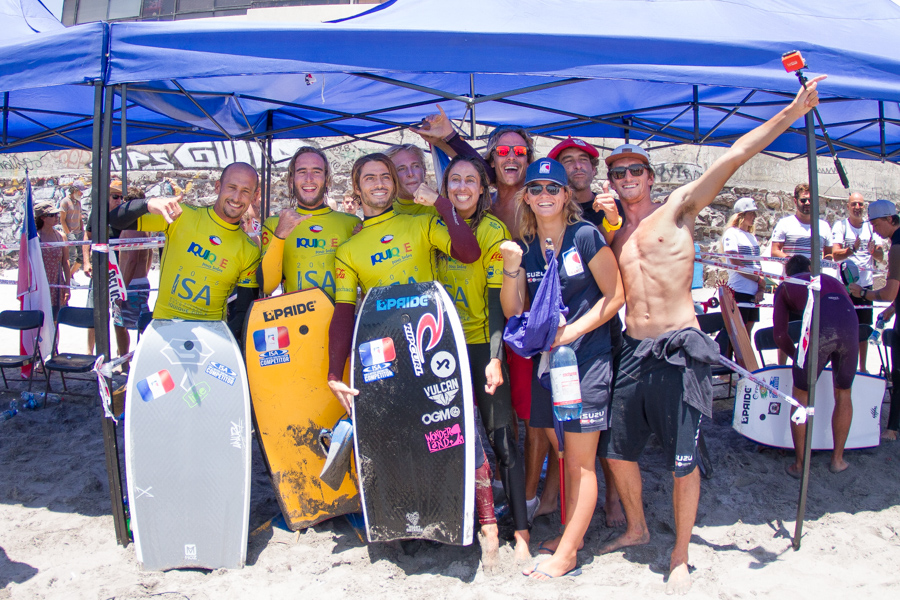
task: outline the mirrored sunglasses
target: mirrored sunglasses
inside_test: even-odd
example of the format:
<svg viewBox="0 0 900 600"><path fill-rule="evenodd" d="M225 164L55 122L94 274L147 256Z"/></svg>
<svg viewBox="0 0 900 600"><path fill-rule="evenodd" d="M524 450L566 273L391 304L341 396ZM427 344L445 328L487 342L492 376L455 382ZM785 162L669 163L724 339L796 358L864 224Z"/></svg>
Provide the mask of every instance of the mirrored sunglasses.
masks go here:
<svg viewBox="0 0 900 600"><path fill-rule="evenodd" d="M613 179L620 180L624 178L627 170L634 177L639 177L644 174L646 167L643 165L632 165L627 167L616 167L609 170L609 174Z"/></svg>
<svg viewBox="0 0 900 600"><path fill-rule="evenodd" d="M532 184L527 187L528 194L532 196L538 196L545 190L549 195L554 196L558 195L562 188L557 184L550 183L545 185L539 184Z"/></svg>
<svg viewBox="0 0 900 600"><path fill-rule="evenodd" d="M527 146L508 146L504 145L495 147L496 153L501 157L506 157L511 150L514 154L514 155L522 157L527 156Z"/></svg>

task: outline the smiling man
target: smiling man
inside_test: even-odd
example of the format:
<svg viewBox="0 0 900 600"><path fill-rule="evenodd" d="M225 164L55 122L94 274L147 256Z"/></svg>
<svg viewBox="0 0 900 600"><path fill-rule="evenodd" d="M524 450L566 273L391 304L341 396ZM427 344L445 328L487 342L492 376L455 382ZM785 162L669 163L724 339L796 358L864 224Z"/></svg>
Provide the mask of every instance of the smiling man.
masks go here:
<svg viewBox="0 0 900 600"><path fill-rule="evenodd" d="M262 277L261 286L264 294L271 294L283 280L285 293L313 287L322 288L333 300L336 292L334 272L334 256L338 246L349 238L360 221L355 215L333 211L324 201L331 179L331 170L326 156L321 150L311 147L301 147L295 154L288 168L287 183L293 206L281 210L280 215L267 218L263 226L262 239Z"/></svg>
<svg viewBox="0 0 900 600"><path fill-rule="evenodd" d="M224 169L215 186L217 200L212 207L196 207L180 204L182 197L138 199L125 203L109 212L110 227L124 230L163 231L167 235L160 266L159 294L154 309L154 319L225 320L229 294L237 287L237 296L228 325L239 341L245 313L250 304L258 295L256 271L260 258L259 248L240 228L241 218L260 194L258 175L255 169L247 163L233 163Z"/></svg>
<svg viewBox="0 0 900 600"><path fill-rule="evenodd" d="M418 214L437 215L436 210L431 206L416 203L414 199L419 188L426 181L426 162L424 153L422 149L412 144L402 144L389 147L384 153L390 158L397 172L399 185L396 198L393 203L394 211L399 214Z"/></svg>
<svg viewBox="0 0 900 600"><path fill-rule="evenodd" d="M354 321L354 312L359 287L364 295L370 288L398 283L429 282L437 279L432 254L437 249L464 263L473 263L482 255L475 235L446 198L440 197L426 186L421 186L416 194L415 202L435 207L446 226L441 226L436 216L397 214L392 205L401 185L394 165L386 155L377 153L361 157L353 165L351 176L354 196L360 199L364 215L362 230L337 248L335 266L337 286L335 311L329 330L329 387L349 414L352 400L358 392L342 381L345 364L350 353Z"/></svg>

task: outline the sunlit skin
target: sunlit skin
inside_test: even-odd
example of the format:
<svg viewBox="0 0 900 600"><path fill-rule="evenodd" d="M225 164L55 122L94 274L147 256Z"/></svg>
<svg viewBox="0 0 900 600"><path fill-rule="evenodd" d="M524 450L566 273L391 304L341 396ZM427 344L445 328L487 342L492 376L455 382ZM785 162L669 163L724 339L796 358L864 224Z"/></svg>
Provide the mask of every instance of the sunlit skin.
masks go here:
<svg viewBox="0 0 900 600"><path fill-rule="evenodd" d="M320 206L327 191L326 184L326 165L321 156L311 152L307 152L298 156L295 162L295 169L292 184L293 188L292 193L300 207L310 209Z"/></svg>
<svg viewBox="0 0 900 600"><path fill-rule="evenodd" d="M591 185L597 174L597 168L592 165L590 155L586 152L577 148L567 148L558 155L558 160L566 170L569 187L573 189L577 202L582 203L592 200L593 194L591 190Z"/></svg>
<svg viewBox="0 0 900 600"><path fill-rule="evenodd" d="M425 180L426 172L425 167L415 153L407 150L401 150L394 155L391 159L398 173L400 184L400 188L398 191L399 198L405 200L413 200L419 187Z"/></svg>
<svg viewBox="0 0 900 600"><path fill-rule="evenodd" d="M476 212L479 200L483 191L477 169L470 163L463 161L454 165L448 176L448 198L456 209L459 215L466 219L472 218Z"/></svg>
<svg viewBox="0 0 900 600"><path fill-rule="evenodd" d="M489 159L495 170L497 184L513 187L520 188L525 177L528 164L527 156L518 156L511 150L505 157L501 157L495 151ZM505 132L498 140L498 146L526 146L526 140L516 132Z"/></svg>
<svg viewBox="0 0 900 600"><path fill-rule="evenodd" d="M358 186L355 190L362 203L362 208L365 216L375 216L382 213L390 207L393 201L395 191L390 171L386 164L376 161L369 161L360 170Z"/></svg>
<svg viewBox="0 0 900 600"><path fill-rule="evenodd" d="M219 195L214 207L214 211L219 218L228 223L239 224L242 216L259 197L260 193L256 171L248 165L241 163L235 163L227 168L220 179L215 185L215 192Z"/></svg>

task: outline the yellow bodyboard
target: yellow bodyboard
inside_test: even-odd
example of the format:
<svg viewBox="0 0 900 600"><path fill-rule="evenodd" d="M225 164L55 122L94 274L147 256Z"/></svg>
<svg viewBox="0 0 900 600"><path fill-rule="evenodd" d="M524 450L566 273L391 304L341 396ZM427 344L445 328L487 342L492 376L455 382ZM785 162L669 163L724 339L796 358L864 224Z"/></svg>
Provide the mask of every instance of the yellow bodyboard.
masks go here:
<svg viewBox="0 0 900 600"><path fill-rule="evenodd" d="M327 457L318 442L320 429L331 429L345 413L327 385L328 356L327 347L328 330L334 309L333 301L320 289L309 289L255 301L248 313L245 329L245 357L256 426L278 501L288 526L295 531L337 516L360 511L355 465L336 492L318 478Z"/></svg>

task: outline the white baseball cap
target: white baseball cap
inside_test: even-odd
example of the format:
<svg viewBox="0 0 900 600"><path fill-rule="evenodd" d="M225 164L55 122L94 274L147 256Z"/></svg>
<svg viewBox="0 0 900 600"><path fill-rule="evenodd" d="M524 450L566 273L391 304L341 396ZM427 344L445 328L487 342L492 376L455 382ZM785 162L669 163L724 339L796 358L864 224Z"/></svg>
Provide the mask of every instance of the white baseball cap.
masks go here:
<svg viewBox="0 0 900 600"><path fill-rule="evenodd" d="M734 213L742 213L752 211L758 211L758 208L753 198L747 197L743 197L736 201L734 205Z"/></svg>

